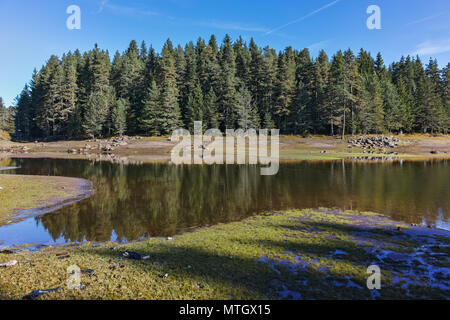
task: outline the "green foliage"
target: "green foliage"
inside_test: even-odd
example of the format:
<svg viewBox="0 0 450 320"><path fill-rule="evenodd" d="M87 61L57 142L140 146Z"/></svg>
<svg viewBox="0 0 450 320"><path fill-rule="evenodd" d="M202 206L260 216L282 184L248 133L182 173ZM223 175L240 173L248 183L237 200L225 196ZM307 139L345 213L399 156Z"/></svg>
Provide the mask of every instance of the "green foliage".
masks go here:
<svg viewBox="0 0 450 320"><path fill-rule="evenodd" d="M11 133L15 132L14 131L14 114L15 109L10 108L6 108L6 106L4 105L2 97L0 97L0 131L5 131Z"/></svg>
<svg viewBox="0 0 450 320"><path fill-rule="evenodd" d="M168 134L182 125L192 130L194 121L202 120L206 129L216 127L221 129L253 126L255 128L279 128L283 134L346 134L390 132L448 132L450 126L449 65L440 70L436 61L432 59L425 68L419 58L404 57L387 67L380 52L374 59L369 52L362 49L356 58L351 50L337 52L330 61L323 49L314 60L307 49L299 51L289 47L279 53L268 47L260 48L252 38L248 44L240 37L234 43L227 34L219 49L216 38L213 34L207 44L203 39L174 47L168 39L160 54L143 42L139 47L134 40L123 53L116 52L111 63L108 52L95 45L94 49L84 53L70 52L60 58L52 56L41 70L34 72L30 82L17 98L15 108L8 111L9 119L15 109L16 139L29 139L82 138L88 136L108 136L114 134L134 134L157 135ZM0 126L5 127L5 111L1 111Z"/></svg>
<svg viewBox="0 0 450 320"><path fill-rule="evenodd" d="M126 119L127 111L128 111L130 107L130 102L122 98L119 98L113 106L111 112L111 121L113 132L113 134L117 135L122 136L126 130Z"/></svg>

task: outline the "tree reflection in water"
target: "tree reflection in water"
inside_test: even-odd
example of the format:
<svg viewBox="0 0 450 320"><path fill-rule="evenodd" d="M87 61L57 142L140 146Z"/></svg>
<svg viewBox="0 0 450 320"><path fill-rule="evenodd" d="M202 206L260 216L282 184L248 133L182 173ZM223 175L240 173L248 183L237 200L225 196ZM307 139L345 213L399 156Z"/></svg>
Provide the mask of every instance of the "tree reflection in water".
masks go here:
<svg viewBox="0 0 450 320"><path fill-rule="evenodd" d="M114 234L118 241L132 241L143 237L172 235L189 228L239 220L254 214L293 208L337 207L344 209L355 209L385 213L395 219L418 224L424 219L433 224L439 216L440 221L448 221L450 209L450 173L448 161L377 163L337 162L306 162L281 164L279 173L275 176L261 176L259 166L234 166L230 165L202 166L175 166L162 164L126 165L80 160L30 159L15 159L15 165L21 167L13 172L18 174L51 175L79 177L93 181L96 193L92 197L49 214L36 218L55 239L62 237L67 241L109 241Z"/></svg>

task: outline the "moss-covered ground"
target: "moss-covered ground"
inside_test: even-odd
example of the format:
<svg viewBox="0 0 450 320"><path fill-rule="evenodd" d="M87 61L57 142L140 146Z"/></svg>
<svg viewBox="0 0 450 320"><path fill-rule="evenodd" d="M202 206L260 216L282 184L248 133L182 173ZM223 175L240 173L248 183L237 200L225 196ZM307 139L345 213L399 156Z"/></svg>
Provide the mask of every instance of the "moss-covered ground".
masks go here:
<svg viewBox="0 0 450 320"><path fill-rule="evenodd" d="M0 174L0 225L14 221L18 218L26 217L27 212L32 216L33 210L25 211L31 209L47 207L78 197L86 192L85 187L89 186L89 182L79 179L61 177L39 176L29 176Z"/></svg>
<svg viewBox="0 0 450 320"><path fill-rule="evenodd" d="M105 243L88 243L44 248L36 252L26 250L0 253L0 264L16 259L17 265L0 268L0 299L20 299L38 289L59 289L42 295L36 299L450 299L450 237L448 233L413 227L394 222L378 214L324 209L312 209L272 213L247 219L243 221L204 228L170 238L153 238L146 241L125 244ZM367 268L372 265L380 266L381 274L381 290L368 290L367 285ZM74 264L81 269L81 289L69 289L66 284L70 275L66 269ZM132 260L122 254L126 251L131 252L128 257L139 254L140 260Z"/></svg>

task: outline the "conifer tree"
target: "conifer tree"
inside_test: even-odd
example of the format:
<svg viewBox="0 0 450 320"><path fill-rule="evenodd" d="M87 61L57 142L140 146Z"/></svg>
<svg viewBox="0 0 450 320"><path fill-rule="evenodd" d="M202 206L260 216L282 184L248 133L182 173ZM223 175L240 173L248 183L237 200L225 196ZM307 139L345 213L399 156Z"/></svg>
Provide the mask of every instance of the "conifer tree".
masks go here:
<svg viewBox="0 0 450 320"><path fill-rule="evenodd" d="M141 131L146 134L155 136L160 135L162 130L161 125L161 119L163 111L160 105L160 93L155 81L153 80L146 97L143 103L143 107L141 123Z"/></svg>
<svg viewBox="0 0 450 320"><path fill-rule="evenodd" d="M213 89L211 87L204 98L204 118L205 122L204 124L208 128L218 129L219 127L218 103L218 99Z"/></svg>
<svg viewBox="0 0 450 320"><path fill-rule="evenodd" d="M315 62L314 67L314 80L312 96L313 101L315 108L316 113L314 117L315 121L315 132L326 132L327 129L332 120L331 115L332 113L331 108L331 104L327 103L327 96L329 76L329 60L324 50L321 50Z"/></svg>
<svg viewBox="0 0 450 320"><path fill-rule="evenodd" d="M257 129L260 121L258 111L253 102L251 94L248 89L243 86L239 89L238 96L237 123L238 128L244 129L245 131L249 129Z"/></svg>
<svg viewBox="0 0 450 320"><path fill-rule="evenodd" d="M237 81L235 76L236 72L235 54L232 46L230 37L226 34L220 53L221 76L220 83L219 101L221 121L223 130L229 128L234 128L236 124L236 120L237 104L238 106L236 91Z"/></svg>
<svg viewBox="0 0 450 320"><path fill-rule="evenodd" d="M326 53L322 49L316 59L312 59L307 49L298 51L290 47L279 53L269 47L261 49L252 38L248 46L242 37L233 43L227 34L219 50L214 34L207 43L203 39L174 47L169 39L159 54L143 42L139 48L134 40L124 53L116 52L111 63L108 51L101 50L96 44L92 50L82 53L78 50L64 54L60 59L53 55L39 71L33 71L32 79L19 96L14 107L0 110L0 127L4 128L5 119L15 113L16 139L51 139L105 137L115 134L143 134L154 135L169 134L181 125L191 129L195 120L202 120L206 128L217 127L221 129L243 127L279 128L283 134L343 134L394 132L448 132L450 124L449 80L449 64L440 71L436 61L431 59L425 67L418 57L403 57L386 68L380 52L374 60L370 53L361 49L356 59L351 50L338 51L330 62Z"/></svg>
<svg viewBox="0 0 450 320"><path fill-rule="evenodd" d="M178 89L176 83L177 76L175 66L175 60L171 42L168 40L162 50L162 54L159 65L160 81L160 101L162 109L165 111L161 118L161 134L170 134L181 125L181 116L178 101Z"/></svg>
<svg viewBox="0 0 450 320"><path fill-rule="evenodd" d="M278 62L278 73L275 93L276 91L276 100L273 112L275 121L278 128L283 131L286 132L288 128L288 123L293 101L295 94L296 85L295 80L296 68L293 47L287 47L284 52L279 55Z"/></svg>
<svg viewBox="0 0 450 320"><path fill-rule="evenodd" d="M126 129L126 118L127 112L130 107L130 103L126 100L122 98L119 98L113 106L111 110L111 118L112 130L113 134L121 136L125 133Z"/></svg>
<svg viewBox="0 0 450 320"><path fill-rule="evenodd" d="M17 111L15 119L15 123L16 135L19 140L25 140L31 138L32 134L33 118L31 99L30 93L27 85L26 85L17 99L16 107Z"/></svg>

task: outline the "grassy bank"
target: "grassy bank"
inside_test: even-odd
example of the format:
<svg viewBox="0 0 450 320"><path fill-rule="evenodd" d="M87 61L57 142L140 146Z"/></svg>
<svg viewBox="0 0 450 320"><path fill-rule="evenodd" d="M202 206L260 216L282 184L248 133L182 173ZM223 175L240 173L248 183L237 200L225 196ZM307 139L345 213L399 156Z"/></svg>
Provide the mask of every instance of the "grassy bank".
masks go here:
<svg viewBox="0 0 450 320"><path fill-rule="evenodd" d="M86 192L85 188L90 186L86 180L61 177L37 176L28 176L0 174L0 225L16 220L16 219L26 217L27 214L33 215L33 210L26 212L24 210L47 207L75 198Z"/></svg>
<svg viewBox="0 0 450 320"><path fill-rule="evenodd" d="M0 299L20 299L34 290L43 289L62 288L56 291L42 295L39 299L298 299L412 299L417 298L450 299L449 251L450 239L449 233L409 227L372 213L318 209L314 210L295 210L250 218L244 221L208 227L167 239L155 238L146 241L122 245L112 244L84 244L42 249L38 252L0 253L0 264L12 260L19 261L15 266L0 269ZM367 267L376 264L382 269L381 290L367 290ZM81 270L82 290L69 290L65 284L68 278L67 267L77 265ZM123 256L124 251L136 252L145 259L133 260Z"/></svg>

